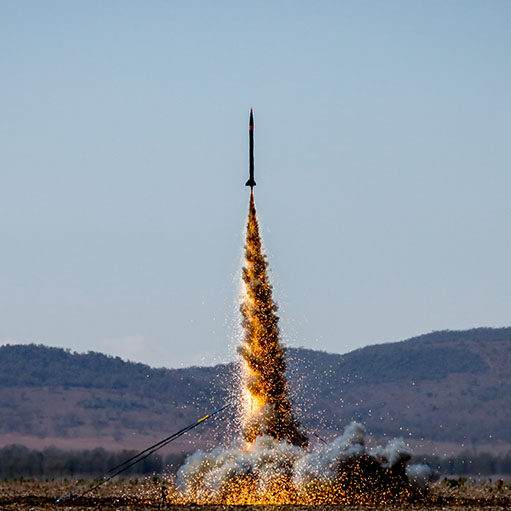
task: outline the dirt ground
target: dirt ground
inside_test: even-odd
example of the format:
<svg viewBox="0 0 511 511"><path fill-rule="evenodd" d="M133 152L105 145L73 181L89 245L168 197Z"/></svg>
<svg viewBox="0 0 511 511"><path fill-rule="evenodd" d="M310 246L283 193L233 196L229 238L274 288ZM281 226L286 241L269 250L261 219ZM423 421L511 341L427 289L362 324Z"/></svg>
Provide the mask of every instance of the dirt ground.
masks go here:
<svg viewBox="0 0 511 511"><path fill-rule="evenodd" d="M170 502L162 502L162 488L166 483L150 478L144 480L128 479L106 484L88 495L74 499L66 499L55 505L55 499L83 485L87 485L88 481L80 480L10 480L0 482L0 511L70 510L133 511L166 509L174 511L186 510L191 511L222 511L238 509L245 511L252 508L262 511L266 508L274 510L277 506L187 506L175 505ZM390 505L294 506L278 506L282 511L298 511L321 508L325 510L342 509L346 511L359 510L402 510L427 511L440 510L446 511L465 510L511 510L511 482L496 481L483 483L473 483L461 479L461 484L454 480L440 481L432 485L425 499L419 502Z"/></svg>

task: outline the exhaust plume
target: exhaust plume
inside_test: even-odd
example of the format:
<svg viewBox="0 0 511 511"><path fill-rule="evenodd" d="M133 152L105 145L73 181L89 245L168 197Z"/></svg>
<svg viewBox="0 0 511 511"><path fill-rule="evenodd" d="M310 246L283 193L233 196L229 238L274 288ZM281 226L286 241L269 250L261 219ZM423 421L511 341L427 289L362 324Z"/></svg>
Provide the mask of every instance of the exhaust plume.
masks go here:
<svg viewBox="0 0 511 511"><path fill-rule="evenodd" d="M198 451L189 457L178 472L176 493L173 502L177 504L218 504L241 505L274 504L297 504L304 505L391 503L414 500L420 493L432 473L423 465L406 466L412 456L409 448L402 440L392 439L386 447L366 448L366 434L364 426L354 422L346 426L342 434L327 444L308 445L308 441L293 413L286 376L285 353L279 339L277 306L273 299L267 272L267 262L263 253L254 199L252 190L250 200L243 271L244 294L241 303L243 335L239 352L241 359L241 437L229 448L221 446L210 452Z"/></svg>
<svg viewBox="0 0 511 511"><path fill-rule="evenodd" d="M272 297L272 290L267 273L267 263L263 253L257 218L253 191L251 191L245 250L245 262L242 276L245 288L245 292L240 308L244 333L242 343L238 350L242 358L242 389L243 407L241 420L244 440L252 444L258 436L267 435L277 440L288 440L292 445L303 446L307 445L307 438L300 430L297 422L293 416L286 377L286 365L283 348L279 340L277 306Z"/></svg>

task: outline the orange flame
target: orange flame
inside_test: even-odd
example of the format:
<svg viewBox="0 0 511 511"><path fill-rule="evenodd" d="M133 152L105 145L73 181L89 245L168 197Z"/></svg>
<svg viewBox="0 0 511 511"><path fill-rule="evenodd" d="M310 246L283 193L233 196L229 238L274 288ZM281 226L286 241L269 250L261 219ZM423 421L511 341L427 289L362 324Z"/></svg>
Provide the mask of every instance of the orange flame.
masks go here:
<svg viewBox="0 0 511 511"><path fill-rule="evenodd" d="M242 424L244 439L251 444L258 436L265 434L278 440L287 439L293 444L303 446L307 444L307 439L301 431L293 415L288 393L288 387L285 374L286 368L283 349L279 340L277 306L272 297L272 290L267 273L267 262L263 253L257 218L253 190L250 199L249 215L246 234L245 259L242 278L245 285L245 295L240 307L244 334L239 352L243 360L242 394L243 398Z"/></svg>

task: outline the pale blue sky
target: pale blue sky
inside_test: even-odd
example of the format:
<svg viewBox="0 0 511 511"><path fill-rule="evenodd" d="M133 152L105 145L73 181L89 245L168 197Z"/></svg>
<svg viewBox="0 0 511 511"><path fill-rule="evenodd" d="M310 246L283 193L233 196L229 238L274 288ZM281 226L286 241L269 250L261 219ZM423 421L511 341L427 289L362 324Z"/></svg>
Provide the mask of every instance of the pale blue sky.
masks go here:
<svg viewBox="0 0 511 511"><path fill-rule="evenodd" d="M286 344L342 352L373 343L398 340L433 330L511 325L510 157L511 77L511 2L462 0L437 2L325 1L314 2L32 1L0 2L0 263L0 342L37 342L79 350L97 350L162 367L213 363L234 357L242 239L248 203L247 176L248 110L254 106L256 129L256 197Z"/></svg>

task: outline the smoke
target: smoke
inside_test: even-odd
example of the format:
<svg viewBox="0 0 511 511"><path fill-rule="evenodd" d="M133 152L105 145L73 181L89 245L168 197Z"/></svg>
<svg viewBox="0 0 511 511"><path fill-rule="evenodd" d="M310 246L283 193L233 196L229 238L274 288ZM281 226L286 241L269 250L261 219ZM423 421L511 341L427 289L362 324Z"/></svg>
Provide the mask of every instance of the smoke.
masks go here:
<svg viewBox="0 0 511 511"><path fill-rule="evenodd" d="M407 467L406 472L408 478L412 482L418 487L423 490L427 487L428 483L438 480L438 475L429 465L423 464L415 464Z"/></svg>
<svg viewBox="0 0 511 511"><path fill-rule="evenodd" d="M305 505L355 503L378 503L408 500L416 495L430 475L424 465L407 466L412 452L402 440L394 439L385 446L367 449L364 426L354 422L348 425L342 434L327 444L308 445L308 440L294 416L288 390L284 352L279 340L277 307L272 297L272 288L268 280L267 265L262 249L253 193L251 193L246 239L243 278L245 292L240 307L244 332L239 352L241 356L241 438L231 448L219 447L210 452L198 451L189 457L178 472L176 503L251 505L260 504L301 504Z"/></svg>
<svg viewBox="0 0 511 511"><path fill-rule="evenodd" d="M243 443L231 448L220 447L208 453L199 451L189 457L177 475L178 501L185 503L208 504L310 504L326 504L392 502L411 499L430 476L432 470L424 465L405 466L410 457L410 451L401 440L392 440L384 447L368 450L365 446L365 429L360 423L350 423L341 435L328 444L318 444L312 449L296 446L285 440L278 440L267 435L259 436L249 445Z"/></svg>
<svg viewBox="0 0 511 511"><path fill-rule="evenodd" d="M345 428L344 433L328 444L324 445L312 452L304 455L296 465L293 481L299 486L315 481L319 481L326 482L334 480L337 476L337 469L340 462L350 459L355 459L362 456L365 452L365 429L361 424L353 422Z"/></svg>

